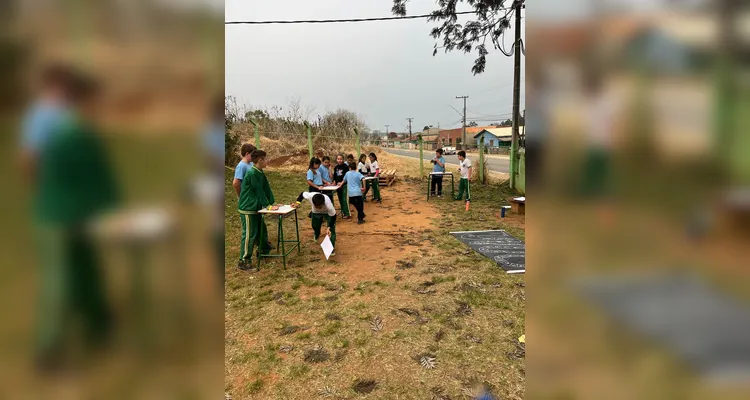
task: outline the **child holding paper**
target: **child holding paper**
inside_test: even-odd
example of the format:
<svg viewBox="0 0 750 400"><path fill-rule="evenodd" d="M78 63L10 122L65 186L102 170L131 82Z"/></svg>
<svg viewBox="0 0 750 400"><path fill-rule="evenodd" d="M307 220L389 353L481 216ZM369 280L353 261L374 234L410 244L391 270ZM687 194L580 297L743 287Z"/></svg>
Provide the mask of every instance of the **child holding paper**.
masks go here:
<svg viewBox="0 0 750 400"><path fill-rule="evenodd" d="M309 201L312 207L312 227L314 234L314 240L317 242L320 236L323 220L325 219L328 227L327 232L330 238L331 242L335 249L336 231L335 233L336 215L336 211L329 197L320 193L310 192L303 192L298 196L296 205L297 207L304 198ZM335 250L334 251L331 255L335 255Z"/></svg>

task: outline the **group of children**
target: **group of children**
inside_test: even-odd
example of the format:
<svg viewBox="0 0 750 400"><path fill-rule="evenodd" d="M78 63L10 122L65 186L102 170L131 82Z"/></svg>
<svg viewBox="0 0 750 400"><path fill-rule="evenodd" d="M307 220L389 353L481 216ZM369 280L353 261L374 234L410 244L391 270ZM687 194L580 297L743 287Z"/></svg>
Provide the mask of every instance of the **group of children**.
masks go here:
<svg viewBox="0 0 750 400"><path fill-rule="evenodd" d="M323 220L328 224L327 233L335 249L336 234L335 229L337 213L334 206L333 191L337 193L338 200L341 205L342 219L351 219L350 204L357 210L357 224L365 223L364 203L368 192L372 188L374 202L381 202L378 181L380 170L376 154L371 152L368 156L361 154L358 164L354 162L354 156L350 153L346 158L340 153L336 158L336 165L332 168L330 157L326 156L322 159L312 158L306 176L309 191L300 193L294 206L298 207L302 200L309 200L312 209L309 216L312 220L315 241L320 237ZM238 268L244 271L258 271L251 264L252 253L257 243L260 254L268 254L273 248L268 239L267 229L258 212L273 205L275 201L270 185L263 171L266 164L266 153L249 144L244 144L241 148L242 159L235 169L233 186L239 198L238 210L241 217L242 227L240 258ZM335 186L336 190L327 190L323 195L323 188ZM265 242L260 246L260 237L266 238ZM376 179L364 180L368 176Z"/></svg>
<svg viewBox="0 0 750 400"><path fill-rule="evenodd" d="M378 203L382 201L379 190L378 178L381 173L376 153L370 153L368 157L363 153L359 159L359 163L355 164L353 155L349 154L345 159L343 153L336 156L336 166L332 167L330 156L325 156L321 159L314 157L310 160L306 178L310 193L323 193L325 187L336 187L336 190L325 190L325 194L333 205L334 199L334 192L336 192L341 209L343 219L351 219L350 204L357 210L358 224L364 223L364 204L367 200L367 195L371 188L373 201ZM374 177L375 179L364 179L367 177Z"/></svg>

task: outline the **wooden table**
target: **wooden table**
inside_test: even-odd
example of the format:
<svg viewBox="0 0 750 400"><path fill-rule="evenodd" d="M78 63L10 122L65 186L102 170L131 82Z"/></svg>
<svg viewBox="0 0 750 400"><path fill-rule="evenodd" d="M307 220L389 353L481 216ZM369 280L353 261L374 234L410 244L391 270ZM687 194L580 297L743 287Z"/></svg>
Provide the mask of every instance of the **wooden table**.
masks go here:
<svg viewBox="0 0 750 400"><path fill-rule="evenodd" d="M300 254L300 240L297 208L286 205L276 210L272 210L264 209L257 212L261 217L261 223L265 225L265 215L269 215L276 216L278 221L276 254L263 254L259 247L258 258L258 268L260 268L262 258L282 258L284 269L286 269L286 260L288 255L296 248ZM284 238L283 219L293 214L294 216L296 232L296 240L287 240ZM261 228L259 240L259 243L264 243L268 238L263 238L263 231ZM295 243L287 251L286 247L286 243Z"/></svg>
<svg viewBox="0 0 750 400"><path fill-rule="evenodd" d="M518 215L524 215L525 213L525 196L523 197L518 197L511 200L511 211L514 213Z"/></svg>
<svg viewBox="0 0 750 400"><path fill-rule="evenodd" d="M435 176L441 176L443 177L447 175L450 175L451 179L452 193L452 198L455 197L455 187L454 176L452 172L432 172L428 175L427 190L427 202L431 196L430 197L431 191L431 183L434 175Z"/></svg>

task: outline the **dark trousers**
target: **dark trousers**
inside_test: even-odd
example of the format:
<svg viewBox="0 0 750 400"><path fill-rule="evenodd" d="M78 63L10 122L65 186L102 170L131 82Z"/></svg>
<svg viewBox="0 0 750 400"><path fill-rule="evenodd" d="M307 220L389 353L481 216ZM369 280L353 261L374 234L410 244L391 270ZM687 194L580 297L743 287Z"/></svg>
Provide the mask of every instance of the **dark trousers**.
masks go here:
<svg viewBox="0 0 750 400"><path fill-rule="evenodd" d="M363 221L366 216L364 213L364 203L363 196L356 196L354 197L349 197L349 201L350 205L353 205L357 211L357 215L358 221Z"/></svg>
<svg viewBox="0 0 750 400"><path fill-rule="evenodd" d="M335 228L337 216L332 216L332 217L326 214L322 214L314 213L312 219L312 228L314 232L314 237L316 242L320 236L321 232L321 228L324 220L326 221L327 225L330 230L330 240L335 249L336 237L336 233Z"/></svg>
<svg viewBox="0 0 750 400"><path fill-rule="evenodd" d="M63 346L65 335L75 328L76 317L83 318L85 339L92 345L103 343L111 332L112 317L106 296L99 261L94 242L81 227L41 227L39 231L41 266L40 276L41 280L39 295L37 329L37 351L41 355L58 350Z"/></svg>
<svg viewBox="0 0 750 400"><path fill-rule="evenodd" d="M442 195L442 185L443 177L434 175L433 177L432 175L431 188L431 195Z"/></svg>
<svg viewBox="0 0 750 400"><path fill-rule="evenodd" d="M347 200L347 186L348 185L344 184L337 190L337 194L340 205L341 211L343 216L350 217L350 213L349 206Z"/></svg>

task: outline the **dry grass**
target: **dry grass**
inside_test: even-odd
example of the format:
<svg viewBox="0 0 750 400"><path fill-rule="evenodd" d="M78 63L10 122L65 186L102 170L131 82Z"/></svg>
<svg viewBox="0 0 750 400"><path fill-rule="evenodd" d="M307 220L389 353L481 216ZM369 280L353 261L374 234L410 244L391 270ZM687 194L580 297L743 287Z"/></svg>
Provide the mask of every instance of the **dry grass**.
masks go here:
<svg viewBox="0 0 750 400"><path fill-rule="evenodd" d="M341 399L368 398L426 399L431 397L462 399L479 383L490 388L497 397L505 399L523 399L525 382L524 358L515 356L517 339L524 331L523 277L506 274L491 261L461 245L447 233L452 230L484 228L506 228L505 223L479 210L498 202L506 195L502 187L477 188L477 211L467 212L448 201L419 204L422 208L436 207L442 216L432 220L433 229L420 231L415 237L396 237L397 241L421 241L416 252L404 252L400 263L383 261L377 249L355 256L348 261L322 261L315 246L304 240L311 235L308 221L304 216L300 222L304 245L300 255L292 257L287 270L282 269L280 263L268 262L260 273L249 274L238 271L234 265L237 256L239 227L236 218L227 218L227 246L225 391L235 399L309 399L324 396ZM292 198L301 178L297 175L269 169L268 174L277 198ZM376 275L372 278L351 280L346 272L359 267L370 267ZM397 190L415 190L416 181L410 180L384 190L384 196ZM396 233L408 231L396 219L392 225L381 223L377 228ZM228 186L228 214L237 206ZM292 325L298 329L280 337L280 332ZM384 154L383 165L394 161ZM522 228L515 228L515 233L523 237ZM350 240L339 233L339 242Z"/></svg>

